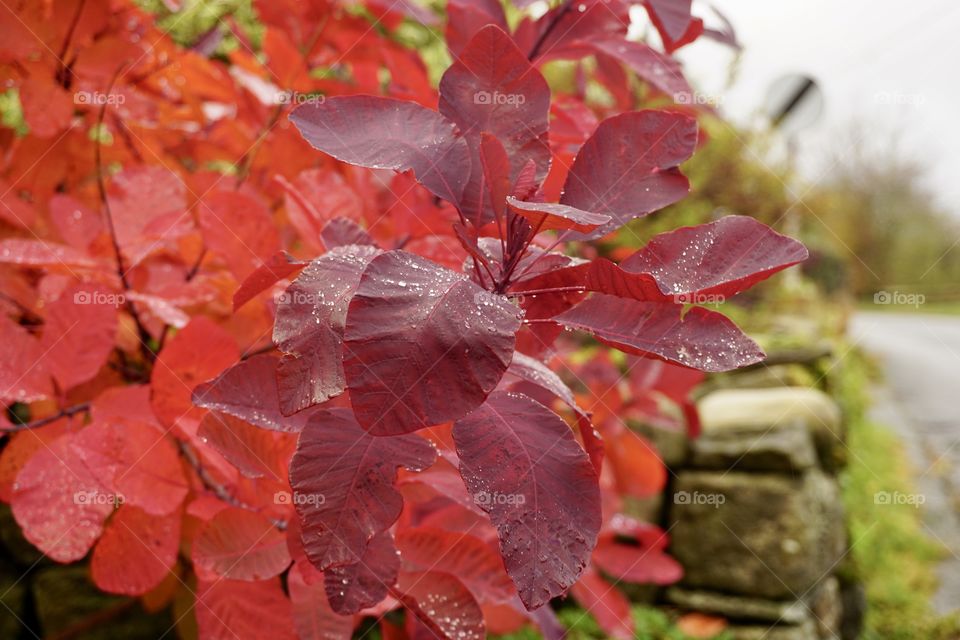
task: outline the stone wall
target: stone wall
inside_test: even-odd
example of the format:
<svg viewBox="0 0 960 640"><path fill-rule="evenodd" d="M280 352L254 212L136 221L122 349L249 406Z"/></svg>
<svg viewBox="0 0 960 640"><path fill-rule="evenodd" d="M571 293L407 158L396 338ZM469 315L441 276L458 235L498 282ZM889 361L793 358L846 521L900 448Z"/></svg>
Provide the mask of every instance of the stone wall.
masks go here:
<svg viewBox="0 0 960 640"><path fill-rule="evenodd" d="M671 533L671 552L686 569L682 582L666 591L667 600L682 609L722 615L730 620L733 636L739 640L852 640L859 633L857 586L841 579L847 548L845 520L836 473L842 468L845 450L841 411L825 392L808 387L772 387L751 389L722 389L709 393L698 403L703 423L703 434L689 445L684 456L673 459L674 477L666 497L666 525Z"/></svg>

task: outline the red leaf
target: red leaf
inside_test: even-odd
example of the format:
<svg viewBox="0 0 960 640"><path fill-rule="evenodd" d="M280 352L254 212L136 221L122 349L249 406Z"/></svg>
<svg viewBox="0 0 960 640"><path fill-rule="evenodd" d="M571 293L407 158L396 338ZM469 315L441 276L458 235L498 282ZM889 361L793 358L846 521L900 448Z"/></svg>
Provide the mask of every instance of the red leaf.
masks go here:
<svg viewBox="0 0 960 640"><path fill-rule="evenodd" d="M49 375L44 362L40 341L32 335L22 326L12 321L4 314L0 314L0 400L7 402L29 402L53 395Z"/></svg>
<svg viewBox="0 0 960 640"><path fill-rule="evenodd" d="M499 533L501 550L507 570L519 590L521 601L531 610L564 593L578 578L588 559L600 527L600 497L596 472L568 426L547 408L524 395L496 392L479 409L455 423L453 433L461 463L461 474L476 503L489 514Z"/></svg>
<svg viewBox="0 0 960 640"><path fill-rule="evenodd" d="M17 475L11 502L12 512L26 539L55 561L65 563L76 561L84 557L102 533L104 520L113 512L116 499L109 489L90 472L72 448L74 434L66 434L36 452Z"/></svg>
<svg viewBox="0 0 960 640"><path fill-rule="evenodd" d="M229 268L238 280L242 281L278 250L279 238L270 211L262 201L240 192L218 190L206 195L198 205L198 218L204 241L207 247L224 258Z"/></svg>
<svg viewBox="0 0 960 640"><path fill-rule="evenodd" d="M619 38L593 39L587 43L600 53L608 55L624 63L645 82L678 102L690 102L693 91L683 74L680 64L673 58L660 52L641 42L631 41Z"/></svg>
<svg viewBox="0 0 960 640"><path fill-rule="evenodd" d="M594 428L589 414L579 406L573 393L560 377L540 361L517 351L507 371L521 380L510 386L510 390L526 394L545 405L550 406L551 398L540 399L545 393L560 399L576 413L579 427L584 446L596 471L600 475L604 454L604 444L599 434Z"/></svg>
<svg viewBox="0 0 960 640"><path fill-rule="evenodd" d="M348 309L344 346L344 369L357 421L376 436L404 433L460 418L481 404L500 380L512 357L516 330L520 327L519 310L505 298L485 291L462 274L450 271L416 255L394 250L370 261Z"/></svg>
<svg viewBox="0 0 960 640"><path fill-rule="evenodd" d="M176 174L160 166L133 166L113 176L108 192L108 199L118 242L134 265L160 246L161 241L175 237L192 228L192 224L186 213L185 186Z"/></svg>
<svg viewBox="0 0 960 640"><path fill-rule="evenodd" d="M331 609L322 583L317 582L308 584L304 577L305 572L316 571L309 564L305 567L296 562L288 574L288 587L293 609L293 621L299 640L350 640L353 629L353 616L343 616L336 613Z"/></svg>
<svg viewBox="0 0 960 640"><path fill-rule="evenodd" d="M281 250L271 256L245 278L233 296L233 306L234 312L251 299L277 282L298 272L305 267L307 263L300 261L286 252Z"/></svg>
<svg viewBox="0 0 960 640"><path fill-rule="evenodd" d="M265 430L229 415L211 411L201 421L198 433L199 437L221 454L244 475L251 478L259 478L263 477L280 482L285 482L287 464L293 452L293 441L291 437Z"/></svg>
<svg viewBox="0 0 960 640"><path fill-rule="evenodd" d="M538 182L546 176L551 157L547 139L550 90L541 73L529 63L526 56L500 27L490 24L479 30L444 74L440 83L439 112L457 124L470 146L473 167L461 175L470 177L459 201L468 219L476 219L478 211L484 213L480 218L486 221L493 219L483 184L483 167L480 158L481 132L491 133L503 144L511 163L511 181L515 180L526 163L532 160L536 165L536 174Z"/></svg>
<svg viewBox="0 0 960 640"><path fill-rule="evenodd" d="M32 205L19 197L15 189L5 180L0 177L0 220L4 220L12 225L26 229L29 229L33 224L36 218L36 211Z"/></svg>
<svg viewBox="0 0 960 640"><path fill-rule="evenodd" d="M151 380L151 402L157 417L166 426L172 426L181 419L199 420L204 410L192 406L191 395L194 387L212 378L239 359L240 354L234 339L224 330L205 317L200 316L195 318L169 341L159 355L153 369Z"/></svg>
<svg viewBox="0 0 960 640"><path fill-rule="evenodd" d="M8 238L0 241L0 263L4 263L34 267L57 268L68 271L72 268L95 268L100 266L96 261L72 247L41 240L29 240L17 238Z"/></svg>
<svg viewBox="0 0 960 640"><path fill-rule="evenodd" d="M354 221L344 217L336 217L328 222L321 232L321 239L328 250L347 245L355 245L376 246L376 244L368 233Z"/></svg>
<svg viewBox="0 0 960 640"><path fill-rule="evenodd" d="M61 389L65 391L95 376L107 359L115 344L117 329L117 307L122 297L108 292L100 287L88 285L78 285L64 290L58 299L51 304L47 310L41 344L46 364Z"/></svg>
<svg viewBox="0 0 960 640"><path fill-rule="evenodd" d="M334 566L352 563L363 554L369 541L377 534L386 530L399 516L402 506L402 497L394 486L398 466L404 466L413 470L421 470L431 465L436 455L430 444L417 436L375 437L363 429L346 409L319 410L310 420L301 435L297 451L290 465L290 484L294 491L294 500L302 525L304 547L311 562L321 570Z"/></svg>
<svg viewBox="0 0 960 640"><path fill-rule="evenodd" d="M663 39L667 43L680 40L687 31L692 18L691 14L692 0L645 0L644 4L655 26Z"/></svg>
<svg viewBox="0 0 960 640"><path fill-rule="evenodd" d="M86 250L94 239L98 237L103 229L103 223L99 215L85 206L74 198L68 195L57 193L51 198L48 205L51 219L63 240L75 248L81 250Z"/></svg>
<svg viewBox="0 0 960 640"><path fill-rule="evenodd" d="M507 197L511 194L512 186L510 159L502 143L494 136L482 131L480 146L480 160L482 164L484 185L487 196L490 200L490 207L498 222L498 230L503 228L504 213ZM482 222L481 219L473 221L478 228ZM531 171L535 171L535 166L531 164ZM531 172L531 180L534 180Z"/></svg>
<svg viewBox="0 0 960 640"><path fill-rule="evenodd" d="M473 35L487 24L496 24L504 30L508 29L503 7L498 0L449 0L446 10L448 18L445 33L445 40L451 54L454 58L458 57Z"/></svg>
<svg viewBox="0 0 960 640"><path fill-rule="evenodd" d="M220 579L212 582L201 581L198 586L197 603L195 607L199 636L207 640L292 640L296 638L293 628L291 614L291 604L285 595L278 578L263 581L249 582Z"/></svg>
<svg viewBox="0 0 960 640"><path fill-rule="evenodd" d="M708 372L727 371L761 361L764 355L758 346L723 315L700 307L692 307L684 315L682 305L676 304L637 301L601 294L596 294L553 319L570 329L580 329L594 334L598 340L624 352L647 357L653 357Z"/></svg>
<svg viewBox="0 0 960 640"><path fill-rule="evenodd" d="M688 194L689 183L676 167L693 154L697 139L697 125L695 119L682 114L663 111L646 110L625 113L603 121L579 151L565 183L561 203L578 209L612 216L612 221L583 236L573 235L576 239L599 238L637 217L641 217L675 202Z"/></svg>
<svg viewBox="0 0 960 640"><path fill-rule="evenodd" d="M593 559L595 565L614 578L632 583L666 585L676 582L682 577L683 571L679 563L657 547L638 546L625 544L609 540L601 540L594 552Z"/></svg>
<svg viewBox="0 0 960 640"><path fill-rule="evenodd" d="M281 412L285 415L292 414L341 394L345 388L342 358L344 329L348 306L365 268L381 251L373 247L343 247L335 249L311 262L280 298L273 334L273 342L286 354L281 361L277 373Z"/></svg>
<svg viewBox="0 0 960 640"><path fill-rule="evenodd" d="M732 215L707 224L682 228L657 235L642 249L621 263L621 268L630 274L652 274L664 296L672 296L675 301L697 303L700 297L716 295L730 297L783 269L803 261L809 256L806 248L799 242L776 232L751 217Z"/></svg>
<svg viewBox="0 0 960 640"><path fill-rule="evenodd" d="M80 431L74 439L73 447L76 454L97 477L103 483L121 496L124 502L139 507L152 515L165 515L176 511L189 491L175 444L157 430L138 422L113 421L108 423L95 423Z"/></svg>
<svg viewBox="0 0 960 640"><path fill-rule="evenodd" d="M598 227L612 221L610 216L583 211L563 204L528 202L521 201L511 196L507 198L508 205L513 212L526 218L534 229L541 231L554 230L573 230L584 233L592 231Z"/></svg>
<svg viewBox="0 0 960 640"><path fill-rule="evenodd" d="M90 565L93 580L97 587L107 592L134 596L143 595L158 585L168 576L176 561L180 543L181 513L177 512L166 516L156 516L125 503L114 514L94 550Z"/></svg>
<svg viewBox="0 0 960 640"><path fill-rule="evenodd" d="M470 590L478 601L498 603L508 601L515 596L515 590L506 572L502 561L496 550L475 536L431 527L419 527L400 531L397 535L397 545L400 550L404 569L408 571L437 571L454 575Z"/></svg>
<svg viewBox="0 0 960 640"><path fill-rule="evenodd" d="M402 602L416 615L418 620L428 627L438 637L453 640L480 640L486 637L486 633L482 610L471 593L456 576L445 573L432 571L423 573L400 573L397 589L402 595Z"/></svg>
<svg viewBox="0 0 960 640"><path fill-rule="evenodd" d="M300 432L310 414L303 413L287 417L280 410L277 377L277 358L272 354L259 354L231 366L214 379L195 387L191 396L194 405L228 414L265 429L286 432Z"/></svg>
<svg viewBox="0 0 960 640"><path fill-rule="evenodd" d="M655 447L644 438L628 428L622 427L618 432L607 436L607 456L621 495L645 498L660 493L666 484L667 470Z"/></svg>
<svg viewBox="0 0 960 640"><path fill-rule="evenodd" d="M27 79L21 84L19 89L24 119L30 130L31 134L41 138L49 138L54 136L69 127L74 110L73 97L58 84L47 78L34 76Z"/></svg>
<svg viewBox="0 0 960 640"><path fill-rule="evenodd" d="M594 617L601 628L609 637L624 640L631 640L635 637L634 632L634 624L629 600L617 589L592 569L587 569L580 580L571 588L571 593L580 605Z"/></svg>
<svg viewBox="0 0 960 640"><path fill-rule="evenodd" d="M656 280L652 274L648 273L629 271L615 264L604 258L599 258L592 261L586 273L585 285L590 290L642 301L674 301L669 295L661 292Z"/></svg>
<svg viewBox="0 0 960 640"><path fill-rule="evenodd" d="M354 614L383 600L396 581L400 565L400 561L392 536L387 532L381 532L371 539L362 556L355 557L352 564L328 568L324 574L325 592L333 611L341 615Z"/></svg>
<svg viewBox="0 0 960 640"><path fill-rule="evenodd" d="M358 95L332 97L320 102L308 103L297 108L290 117L305 139L316 148L342 161L360 166L401 171L413 170L419 182L437 196L452 202L458 202L470 169L470 160L465 142L456 135L454 124L439 114L414 103L381 97Z"/></svg>
<svg viewBox="0 0 960 640"><path fill-rule="evenodd" d="M219 512L202 528L193 542L191 559L200 576L209 580L220 577L236 580L255 581L270 578L279 574L290 565L291 559L287 548L286 537L275 525L262 515L244 509L230 508Z"/></svg>

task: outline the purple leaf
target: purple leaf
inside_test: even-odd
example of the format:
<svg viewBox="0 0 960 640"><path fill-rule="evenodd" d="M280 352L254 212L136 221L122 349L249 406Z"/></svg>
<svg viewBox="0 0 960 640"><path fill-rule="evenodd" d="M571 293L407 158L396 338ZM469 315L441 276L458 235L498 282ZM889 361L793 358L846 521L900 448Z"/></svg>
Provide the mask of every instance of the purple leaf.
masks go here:
<svg viewBox="0 0 960 640"><path fill-rule="evenodd" d="M645 82L678 102L689 101L693 91L684 76L680 65L674 58L659 52L643 43L614 38L615 39L600 39L587 41L592 48L599 52L610 56L624 63Z"/></svg>
<svg viewBox="0 0 960 640"><path fill-rule="evenodd" d="M601 294L594 295L556 317L555 321L571 329L579 329L592 333L602 342L627 353L660 359L708 372L727 371L761 361L765 354L724 315L699 307L693 307L683 315L683 305L658 302L643 302Z"/></svg>
<svg viewBox="0 0 960 640"><path fill-rule="evenodd" d="M677 41L681 39L686 32L691 20L691 12L692 0L645 0L645 5L657 29L666 40Z"/></svg>
<svg viewBox="0 0 960 640"><path fill-rule="evenodd" d="M254 425L275 431L296 432L302 430L309 415L303 414L287 417L281 412L276 377L277 357L270 354L260 354L240 362L224 371L217 378L199 385L193 390L192 401L197 406L226 413Z"/></svg>
<svg viewBox="0 0 960 640"><path fill-rule="evenodd" d="M340 216L333 219L325 225L321 232L321 238L327 250L348 245L354 245L377 246L367 231L351 219Z"/></svg>
<svg viewBox="0 0 960 640"><path fill-rule="evenodd" d="M508 573L517 586L524 605L531 610L546 604L551 598L564 594L578 579L594 548L601 523L600 495L597 475L587 455L576 441L570 428L552 411L524 395L495 391L481 407L454 425L453 436L460 459L460 472L476 503L487 512L498 531L501 551Z"/></svg>
<svg viewBox="0 0 960 640"><path fill-rule="evenodd" d="M374 437L362 428L346 408L322 409L311 418L302 433L290 466L290 482L302 529L302 542L308 558L320 570L351 564L364 557L368 544L375 536L387 530L400 514L403 502L401 495L394 486L398 466L420 471L432 464L436 454L431 444L416 435Z"/></svg>
<svg viewBox="0 0 960 640"><path fill-rule="evenodd" d="M522 201L510 196L507 200L507 204L513 212L526 218L534 229L539 231L572 229L584 233L592 231L598 227L612 221L610 216L581 210L564 204L528 202Z"/></svg>
<svg viewBox="0 0 960 640"><path fill-rule="evenodd" d="M289 415L316 404L322 403L344 391L345 383L341 359L344 327L349 301L360 280L362 272L372 259L381 253L378 248L363 246L348 246L337 248L311 262L288 288L281 298L278 306L272 340L285 355L276 370L282 413Z"/></svg>
<svg viewBox="0 0 960 640"><path fill-rule="evenodd" d="M531 160L535 161L538 181L545 178L552 155L547 143L550 90L542 75L533 67L508 34L495 25L487 25L475 34L457 59L444 74L440 83L439 112L457 124L470 146L472 162L469 179L460 202L462 211L470 219L476 219L478 211L485 222L491 220L493 215L483 184L483 168L480 159L481 132L486 132L496 137L503 145L511 162L511 180L515 180L526 163Z"/></svg>
<svg viewBox="0 0 960 640"><path fill-rule="evenodd" d="M678 229L655 236L645 247L622 262L620 266L631 278L633 274L650 274L656 281L661 293L683 302L697 302L697 296L716 295L730 297L783 269L803 261L809 256L806 248L799 242L776 232L753 218L733 215L724 217L712 223Z"/></svg>
<svg viewBox="0 0 960 640"><path fill-rule="evenodd" d="M482 403L499 382L513 355L515 335L520 326L520 309L503 297L486 291L463 275L407 252L391 251L371 260L349 305L346 324L343 367L357 421L375 435L399 434L461 418Z"/></svg>
<svg viewBox="0 0 960 640"><path fill-rule="evenodd" d="M673 301L667 295L661 292L656 280L652 275L648 273L629 271L603 258L599 258L591 262L586 272L585 286L590 290L643 301Z"/></svg>
<svg viewBox="0 0 960 640"><path fill-rule="evenodd" d="M329 568L324 573L324 583L326 595L333 611L342 615L354 614L363 609L377 604L386 596L390 588L396 581L400 566L400 560L392 535L386 531L378 534L370 540L362 556L356 558L353 564Z"/></svg>
<svg viewBox="0 0 960 640"><path fill-rule="evenodd" d="M574 239L591 239L603 236L637 217L641 217L675 202L688 194L689 183L676 167L693 153L697 139L697 125L695 120L687 115L664 111L645 110L625 113L603 121L577 154L565 184L560 203L583 210L610 215L614 220L587 234L573 234Z"/></svg>
<svg viewBox="0 0 960 640"><path fill-rule="evenodd" d="M316 148L342 161L360 166L401 171L413 170L418 181L437 196L452 202L458 202L470 172L470 157L466 144L456 133L454 124L438 113L411 102L376 96L357 95L332 97L320 102L310 102L299 107L289 116L305 139Z"/></svg>

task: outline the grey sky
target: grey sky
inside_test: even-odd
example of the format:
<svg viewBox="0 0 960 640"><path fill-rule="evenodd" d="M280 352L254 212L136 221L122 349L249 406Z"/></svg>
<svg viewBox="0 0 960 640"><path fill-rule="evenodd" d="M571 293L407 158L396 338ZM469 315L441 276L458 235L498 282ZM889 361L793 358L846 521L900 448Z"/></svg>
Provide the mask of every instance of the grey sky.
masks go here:
<svg viewBox="0 0 960 640"><path fill-rule="evenodd" d="M859 122L867 134L890 138L897 135L905 152L929 164L929 185L943 208L960 217L960 3L956 0L916 0L908 4L899 0L714 0L714 4L731 20L745 48L735 80L729 89L724 88L732 55L724 47L702 40L682 50L680 55L694 84L707 95L718 95L724 115L738 123L749 124L763 102L770 84L777 78L792 71L814 75L825 92L825 110L819 122L800 136L800 162L811 179L829 168L823 160L829 151L838 152L851 122ZM697 0L694 13L710 17L709 7Z"/></svg>

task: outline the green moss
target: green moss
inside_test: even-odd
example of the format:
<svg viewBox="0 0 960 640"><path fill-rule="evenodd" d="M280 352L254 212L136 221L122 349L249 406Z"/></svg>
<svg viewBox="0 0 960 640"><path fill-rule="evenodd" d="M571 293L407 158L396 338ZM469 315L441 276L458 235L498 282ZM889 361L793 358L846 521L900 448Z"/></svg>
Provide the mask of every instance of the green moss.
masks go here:
<svg viewBox="0 0 960 640"><path fill-rule="evenodd" d="M867 598L866 626L862 640L944 640L957 637L960 627L959 619L938 617L931 608L930 601L936 587L935 568L946 552L924 534L920 511L910 504L876 504L875 495L880 492L914 493L913 482L900 442L888 429L866 419L868 364L856 353L849 356L836 380L838 397L849 426L848 447L853 453L841 480L853 548L851 569L864 584Z"/></svg>
<svg viewBox="0 0 960 640"><path fill-rule="evenodd" d="M652 607L636 606L632 609L636 640L693 640L676 627L674 617L666 611ZM567 640L601 640L608 637L600 628L592 616L579 607L562 608L557 614L560 621L568 630ZM517 633L500 636L490 636L502 640L532 640L542 637L535 628L527 628ZM731 640L729 633L722 633L712 640Z"/></svg>

